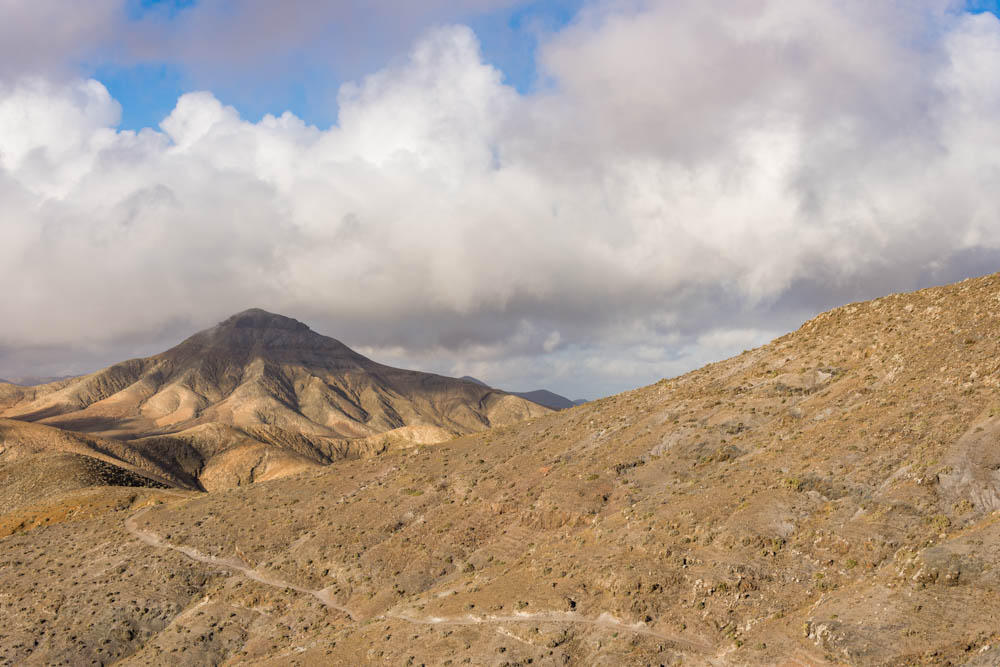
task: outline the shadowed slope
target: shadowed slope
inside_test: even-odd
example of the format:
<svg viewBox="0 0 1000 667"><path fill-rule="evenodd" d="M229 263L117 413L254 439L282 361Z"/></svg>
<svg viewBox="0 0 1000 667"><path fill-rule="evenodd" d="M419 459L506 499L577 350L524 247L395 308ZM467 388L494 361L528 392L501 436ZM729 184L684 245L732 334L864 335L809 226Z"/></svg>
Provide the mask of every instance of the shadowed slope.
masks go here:
<svg viewBox="0 0 1000 667"><path fill-rule="evenodd" d="M199 489L199 484L194 477L173 466L164 466L120 442L89 435L73 433L46 426L0 419L0 538L11 533L81 516L89 516L130 506L128 489L149 488Z"/></svg>

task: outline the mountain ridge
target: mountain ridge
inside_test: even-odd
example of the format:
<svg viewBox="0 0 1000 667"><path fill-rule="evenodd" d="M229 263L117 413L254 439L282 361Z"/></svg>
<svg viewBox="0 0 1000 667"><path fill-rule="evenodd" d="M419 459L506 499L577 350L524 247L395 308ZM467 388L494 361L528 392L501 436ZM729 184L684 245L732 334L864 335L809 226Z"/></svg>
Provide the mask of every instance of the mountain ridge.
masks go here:
<svg viewBox="0 0 1000 667"><path fill-rule="evenodd" d="M73 378L78 376L72 375L64 375L60 376L21 376L9 378L0 378L0 383L10 384L19 386L28 387L47 384Z"/></svg>
<svg viewBox="0 0 1000 667"><path fill-rule="evenodd" d="M421 442L437 442L462 434L543 414L547 409L504 392L437 375L389 367L362 356L337 340L317 333L300 321L255 308L236 314L157 355L121 362L86 376L30 388L0 386L0 416L127 441L140 448L155 448L163 458L171 448L196 451L182 468L187 475L211 467L211 457L221 460L220 435L224 430L245 452L244 456L227 455L227 468L241 468L218 476L245 482L261 452L281 452L283 466L326 465L333 452L360 454L377 445L380 434L399 445L416 436Z"/></svg>

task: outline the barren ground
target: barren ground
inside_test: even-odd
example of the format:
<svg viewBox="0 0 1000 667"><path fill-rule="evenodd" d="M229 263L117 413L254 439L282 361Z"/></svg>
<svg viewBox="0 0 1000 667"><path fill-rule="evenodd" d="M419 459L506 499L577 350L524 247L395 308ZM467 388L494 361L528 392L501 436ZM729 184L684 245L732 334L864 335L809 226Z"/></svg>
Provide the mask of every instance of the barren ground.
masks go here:
<svg viewBox="0 0 1000 667"><path fill-rule="evenodd" d="M682 376L572 409L436 444L392 448L269 481L207 493L89 483L16 506L24 521L0 540L0 662L34 664L418 664L991 665L1000 663L1000 394L1000 276L837 308L761 348Z"/></svg>

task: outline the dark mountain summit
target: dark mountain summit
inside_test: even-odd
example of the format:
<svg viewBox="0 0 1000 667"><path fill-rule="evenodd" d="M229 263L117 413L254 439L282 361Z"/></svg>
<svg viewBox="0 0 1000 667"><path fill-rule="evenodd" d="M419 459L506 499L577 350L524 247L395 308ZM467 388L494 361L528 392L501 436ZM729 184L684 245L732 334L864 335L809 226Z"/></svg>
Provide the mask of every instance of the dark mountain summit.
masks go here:
<svg viewBox="0 0 1000 667"><path fill-rule="evenodd" d="M256 308L251 308L236 314L220 323L208 331L213 331L229 329L252 329L263 330L278 329L296 331L311 331L307 325L295 319Z"/></svg>
<svg viewBox="0 0 1000 667"><path fill-rule="evenodd" d="M209 329L196 333L178 345L158 356L173 361L181 361L193 358L224 358L237 363L246 363L256 358L282 363L296 363L309 367L317 367L322 369L373 368L380 365L355 352L339 341L312 331L307 325L297 320L258 309L250 309L237 314Z"/></svg>

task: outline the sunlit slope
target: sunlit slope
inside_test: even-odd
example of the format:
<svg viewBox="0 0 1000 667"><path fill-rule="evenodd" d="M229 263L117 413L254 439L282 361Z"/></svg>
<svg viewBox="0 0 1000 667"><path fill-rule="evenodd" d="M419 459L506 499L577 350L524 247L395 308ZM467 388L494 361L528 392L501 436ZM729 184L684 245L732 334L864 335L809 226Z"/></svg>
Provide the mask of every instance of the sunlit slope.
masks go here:
<svg viewBox="0 0 1000 667"><path fill-rule="evenodd" d="M374 628L341 622L335 647L324 628L297 628L298 642L348 658L377 642L390 661L414 655L431 663L446 655L493 656L503 646L511 660L548 657L552 641L571 659L593 662L603 655L640 664L654 660L770 664L784 657L868 664L995 656L1000 574L997 560L997 416L999 279L992 277L840 308L757 350L672 380L529 422L406 453L396 453L148 514L143 519L152 531L170 530L186 542L228 553L238 548L256 566L310 589L329 589L361 618L385 618ZM446 619L416 632L402 617ZM502 621L503 615L532 612L538 622ZM616 630L583 622L604 617L624 625ZM188 522L193 515L212 515L209 531ZM580 622L556 622L564 611ZM457 624L471 613L478 625ZM636 623L653 635L623 628Z"/></svg>
<svg viewBox="0 0 1000 667"><path fill-rule="evenodd" d="M996 664L1000 659L1000 543L998 463L1000 277L990 277L838 308L763 347L671 380L582 406L441 443L399 448L258 484L108 514L101 524L59 524L4 538L3 613L28 605L0 642L10 660L53 661L75 648L86 657L111 656L128 664L172 664L174 660L324 664L753 664ZM81 630L64 615L45 616L72 560L66 544L81 537L75 525L91 530L90 544L103 569L82 569L72 593L75 607L100 609L113 598L114 628L140 627L133 635ZM114 566L137 606L118 600L102 573ZM40 648L32 648L30 620L45 617L48 634ZM171 588L171 575L184 578L184 592Z"/></svg>

